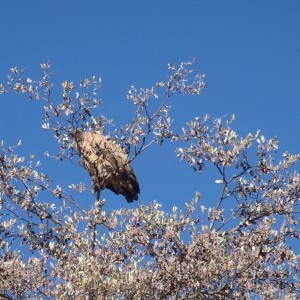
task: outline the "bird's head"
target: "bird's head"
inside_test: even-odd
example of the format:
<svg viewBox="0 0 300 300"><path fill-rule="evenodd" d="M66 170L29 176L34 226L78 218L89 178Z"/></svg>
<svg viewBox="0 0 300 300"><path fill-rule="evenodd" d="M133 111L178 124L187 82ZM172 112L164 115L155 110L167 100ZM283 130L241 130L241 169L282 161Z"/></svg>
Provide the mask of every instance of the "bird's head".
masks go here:
<svg viewBox="0 0 300 300"><path fill-rule="evenodd" d="M82 129L76 129L74 132L73 137L74 137L76 142L78 143L78 142L82 141L84 134L84 130Z"/></svg>

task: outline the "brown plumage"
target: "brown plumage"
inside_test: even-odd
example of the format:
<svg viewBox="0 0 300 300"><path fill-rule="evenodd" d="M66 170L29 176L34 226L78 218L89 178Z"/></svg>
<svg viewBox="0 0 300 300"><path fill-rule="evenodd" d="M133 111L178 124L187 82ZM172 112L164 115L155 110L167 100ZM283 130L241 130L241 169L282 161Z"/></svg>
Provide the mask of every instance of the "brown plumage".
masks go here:
<svg viewBox="0 0 300 300"><path fill-rule="evenodd" d="M123 148L118 144L106 137L96 132L89 131L88 133L80 129L75 131L75 138L77 145L78 152L80 156L82 165L83 165L93 179L94 189L98 194L98 199L101 190L107 188L118 194L122 194L128 202L132 202L138 199L138 195L140 191L138 182L133 170L129 163L128 157Z"/></svg>

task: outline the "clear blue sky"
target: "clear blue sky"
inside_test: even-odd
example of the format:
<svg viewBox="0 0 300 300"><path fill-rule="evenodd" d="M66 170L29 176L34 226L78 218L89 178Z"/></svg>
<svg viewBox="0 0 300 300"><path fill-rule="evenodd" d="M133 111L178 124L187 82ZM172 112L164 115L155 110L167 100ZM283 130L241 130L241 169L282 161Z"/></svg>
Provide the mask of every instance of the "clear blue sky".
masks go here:
<svg viewBox="0 0 300 300"><path fill-rule="evenodd" d="M2 1L0 16L1 33L0 38L0 79L4 80L9 68L15 66L27 68L28 74L38 74L40 63L49 61L56 74L55 81L59 90L61 81L68 80L77 83L81 79L91 75L100 76L104 83L101 95L104 113L122 123L134 109L125 97L131 84L137 87L148 87L154 83L167 78L167 62L177 63L197 57L197 72L206 73L207 87L200 97L177 97L173 103L175 121L183 124L198 115L210 114L215 117L236 114L235 128L241 136L261 128L267 138L276 135L280 138L280 151L300 152L299 99L300 65L300 0L282 1L275 0L255 1L207 1L201 0L181 1L177 0L169 1L80 1ZM165 147L154 147L134 162L134 168L140 182L141 189L140 202L148 203L156 199L169 209L174 202L180 205L190 200L198 190L208 201L207 181L205 174L198 176L185 164L180 163L175 157L174 145ZM22 138L24 153L37 153L40 157L47 148L56 149L55 140L42 132L41 125L42 111L41 104L28 102L25 97L10 95L1 98L1 115L0 138L6 140L8 145L15 144ZM38 157L43 161L43 170L65 185L85 179L90 180L83 170L65 162L64 164ZM124 198L114 196L110 191L103 194L109 203L109 207L129 207ZM89 201L81 198L77 201Z"/></svg>

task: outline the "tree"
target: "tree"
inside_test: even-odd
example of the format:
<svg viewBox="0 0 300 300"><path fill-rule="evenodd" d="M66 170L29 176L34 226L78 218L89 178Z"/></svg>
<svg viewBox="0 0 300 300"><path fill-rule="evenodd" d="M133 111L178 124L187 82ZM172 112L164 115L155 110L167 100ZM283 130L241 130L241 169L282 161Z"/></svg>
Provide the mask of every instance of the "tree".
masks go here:
<svg viewBox="0 0 300 300"><path fill-rule="evenodd" d="M194 171L202 173L209 167L217 172L216 186L220 188L220 195L210 207L205 207L201 202L199 192L182 210L174 206L171 213L163 211L160 204L141 205L135 209L123 209L106 211L104 199L99 199L86 210L76 202L77 193L87 190L84 183L70 185L72 193L62 186L52 182L48 175L41 172L39 164L32 155L27 161L16 153L18 146L5 148L3 142L0 151L0 208L1 220L0 229L1 261L0 296L4 299L42 298L77 299L296 299L299 294L299 258L291 245L294 239L299 239L299 229L297 225L300 185L300 177L295 168L300 155L283 154L281 160L277 161L278 142L276 138L266 139L259 131L240 138L233 129L234 115L230 120L214 119L207 115L202 118L196 116L180 133L174 130L169 101L175 94L200 94L205 85L203 81L205 75L197 75L192 78L192 62L186 62L177 68L169 63L170 76L168 82L160 82L148 89L130 88L128 97L135 105L135 118L131 123L109 131L110 138L122 146L128 155L130 163L152 145L168 140L178 144L177 153L180 160L187 161ZM36 81L26 76L24 71L12 68L7 82L0 85L0 95L13 92L27 94L30 100L35 99L45 102L43 128L47 131L53 131L55 139L59 142L60 150L54 157L67 164L69 160L78 164L79 160L74 134L78 129L108 132L112 121L96 112L101 103L96 95L102 84L93 77L83 80L78 89L69 81L63 82L62 102L56 103L51 99L53 87L49 64L42 64L43 77ZM52 194L62 202L58 207L44 199ZM29 251L31 255L28 259L21 251Z"/></svg>

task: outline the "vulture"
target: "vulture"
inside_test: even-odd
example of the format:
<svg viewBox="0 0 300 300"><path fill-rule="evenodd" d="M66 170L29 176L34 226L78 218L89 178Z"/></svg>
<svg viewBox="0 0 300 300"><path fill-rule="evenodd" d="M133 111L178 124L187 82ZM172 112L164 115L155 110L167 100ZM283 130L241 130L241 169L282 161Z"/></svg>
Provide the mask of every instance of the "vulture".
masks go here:
<svg viewBox="0 0 300 300"><path fill-rule="evenodd" d="M126 198L127 202L133 202L133 200L138 200L138 195L140 191L138 182L133 170L129 162L128 156L122 146L114 142L108 137L104 136L97 132L93 131L85 132L81 129L75 131L75 139L81 163L92 178L94 190L97 194L97 199L99 200L101 190L109 189L116 194L121 194Z"/></svg>

